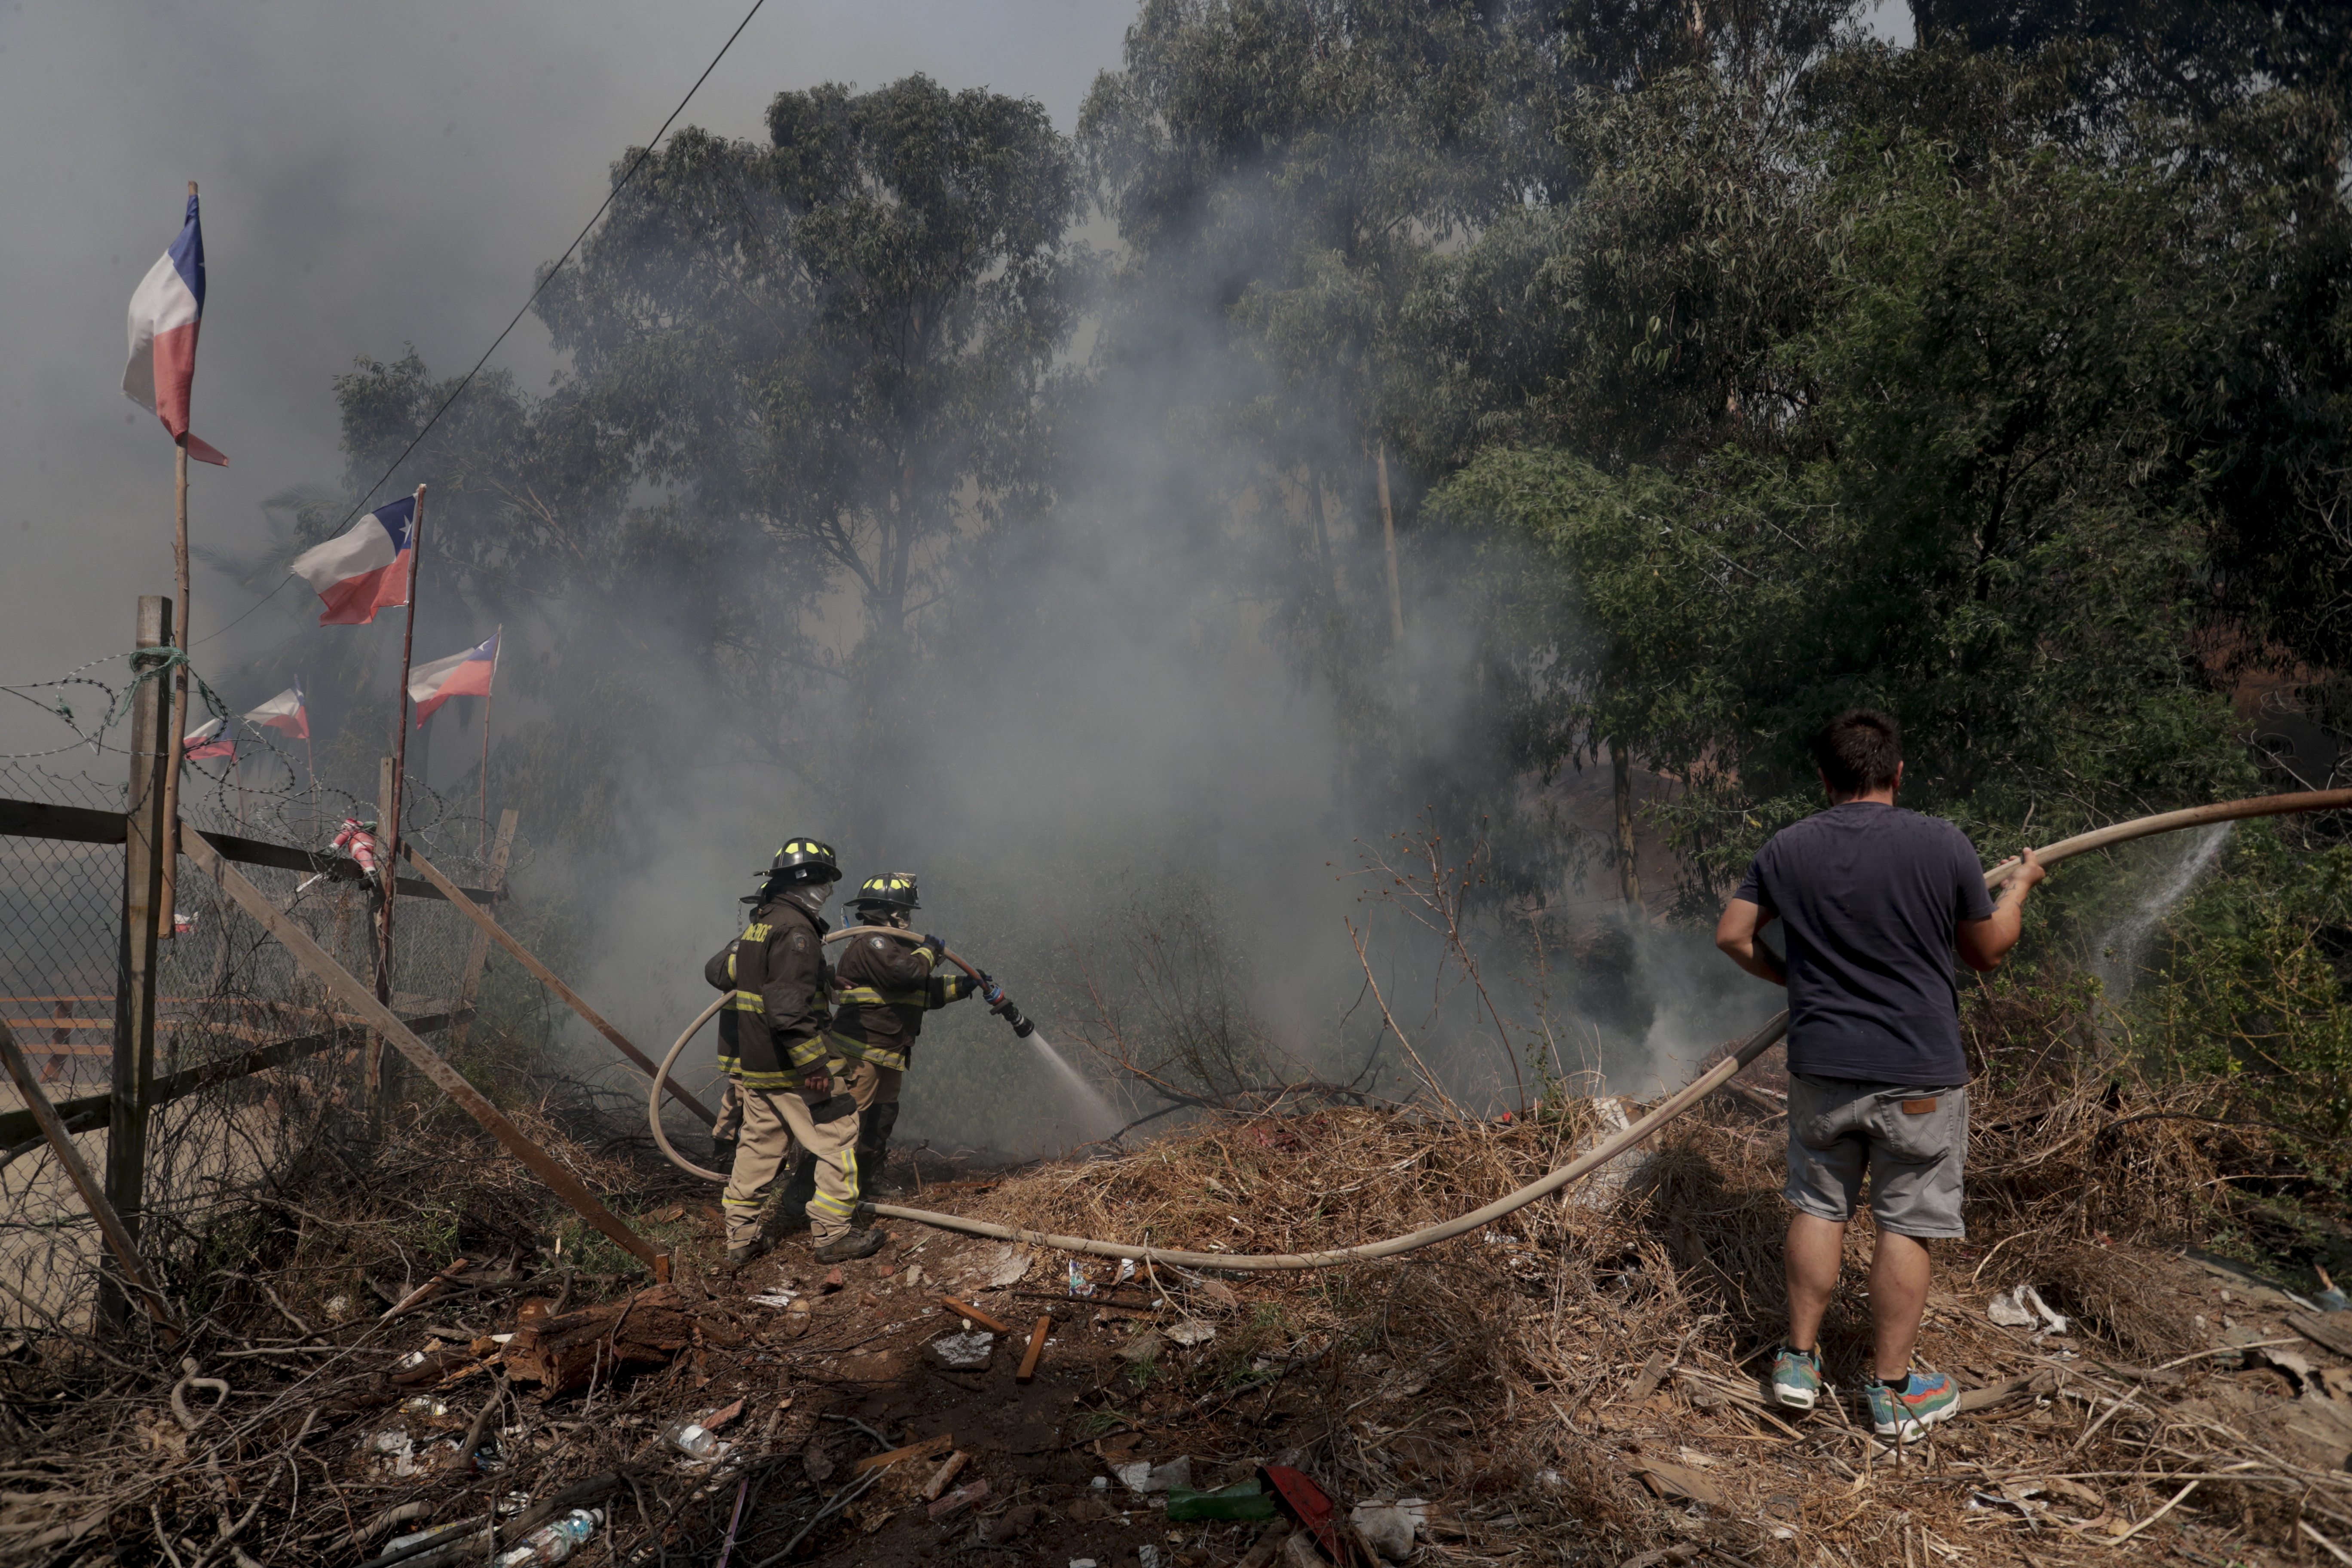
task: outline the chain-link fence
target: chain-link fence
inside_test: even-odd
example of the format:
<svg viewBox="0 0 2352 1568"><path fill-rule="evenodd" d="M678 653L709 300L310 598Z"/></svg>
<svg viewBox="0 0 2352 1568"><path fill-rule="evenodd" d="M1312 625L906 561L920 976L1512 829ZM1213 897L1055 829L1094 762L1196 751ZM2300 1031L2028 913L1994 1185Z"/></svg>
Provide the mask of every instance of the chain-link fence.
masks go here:
<svg viewBox="0 0 2352 1568"><path fill-rule="evenodd" d="M174 934L158 954L151 1117L138 1224L158 1251L188 1258L188 1241L230 1216L275 1224L257 1196L281 1188L307 1159L363 1160L370 1118L366 1033L287 949L186 858L180 858L172 912ZM79 772L72 752L0 759L0 803L8 813L0 845L0 1011L90 1166L102 1168L124 970L124 845L102 840L104 822L123 813L131 759L100 732ZM0 1137L0 1289L13 1298L5 1317L28 1329L76 1329L88 1323L100 1248L95 1227L8 1085ZM373 819L373 804L296 774L281 751L263 742L247 758L185 764L181 818L188 828L307 854L320 865L350 858L332 847L344 818ZM452 1022L482 972L487 940L463 912L436 898L402 896L393 912L392 1007L445 1052L464 1036ZM236 867L282 915L364 984L375 977L379 896L366 882L250 861ZM403 809L404 837L460 887L488 887L497 853L478 821L410 779ZM527 845L508 845L509 868L528 860ZM396 1087L400 1059L387 1047L383 1059Z"/></svg>

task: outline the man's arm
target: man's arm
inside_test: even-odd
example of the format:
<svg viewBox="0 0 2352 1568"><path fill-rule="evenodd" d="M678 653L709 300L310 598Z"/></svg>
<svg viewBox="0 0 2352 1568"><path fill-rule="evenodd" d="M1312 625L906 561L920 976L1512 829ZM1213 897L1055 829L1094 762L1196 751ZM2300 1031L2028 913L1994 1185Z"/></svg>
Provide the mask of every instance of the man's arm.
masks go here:
<svg viewBox="0 0 2352 1568"><path fill-rule="evenodd" d="M1996 969L2021 934L2021 910L2032 889L2048 874L2031 847L2022 850L2021 868L2002 886L1990 919L1959 921L1954 937L1959 956L1972 969L1983 973Z"/></svg>
<svg viewBox="0 0 2352 1568"><path fill-rule="evenodd" d="M1774 953L1757 940L1761 929L1774 918L1757 904L1739 897L1729 901L1716 931L1716 945L1745 971L1757 977L1777 984L1786 985L1786 975Z"/></svg>

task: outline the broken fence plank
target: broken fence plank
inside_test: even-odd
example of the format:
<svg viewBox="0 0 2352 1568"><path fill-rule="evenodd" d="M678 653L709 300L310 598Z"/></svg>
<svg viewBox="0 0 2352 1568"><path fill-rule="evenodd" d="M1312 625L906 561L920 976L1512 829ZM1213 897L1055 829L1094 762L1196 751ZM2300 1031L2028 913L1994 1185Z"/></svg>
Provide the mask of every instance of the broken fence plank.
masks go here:
<svg viewBox="0 0 2352 1568"><path fill-rule="evenodd" d="M853 1475L859 1475L902 1461L927 1458L948 1452L954 1447L952 1434L941 1433L930 1438L858 1461L853 1468Z"/></svg>
<svg viewBox="0 0 2352 1568"><path fill-rule="evenodd" d="M971 1456L968 1452L959 1450L951 1453L940 1464L920 1490L919 1497L926 1502L936 1500L961 1472L970 1461Z"/></svg>
<svg viewBox="0 0 2352 1568"><path fill-rule="evenodd" d="M152 1319L176 1339L179 1329L161 1294L148 1278L131 1237L75 1148L71 1139L40 1087L11 1031L0 1022L0 1058L64 1170L101 1231L129 1282L136 1289Z"/></svg>
<svg viewBox="0 0 2352 1568"><path fill-rule="evenodd" d="M339 1046L357 1045L365 1031L355 1026L278 1041L225 1060L187 1068L151 1083L148 1102L152 1108L218 1085L265 1071ZM111 1094L100 1093L56 1103L57 1113L69 1132L79 1133L106 1126ZM28 1110L0 1114L0 1147L12 1146L38 1132ZM412 1031L423 1036L471 1017L470 1009L412 1016L402 1020Z"/></svg>
<svg viewBox="0 0 2352 1568"><path fill-rule="evenodd" d="M1017 1384L1026 1384L1034 1381L1045 1344L1053 1321L1049 1313L1038 1317L1033 1329L1025 1352L1017 1371L1015 1380Z"/></svg>
<svg viewBox="0 0 2352 1568"><path fill-rule="evenodd" d="M2332 1316L2301 1312L2287 1314L2284 1321L2289 1328L2311 1342L2352 1360L2352 1323L2338 1324Z"/></svg>
<svg viewBox="0 0 2352 1568"><path fill-rule="evenodd" d="M974 1325L993 1333L1009 1337L1013 1331L1011 1327L978 1308L952 1297L943 1296L940 1299L942 1306Z"/></svg>
<svg viewBox="0 0 2352 1568"><path fill-rule="evenodd" d="M207 835L191 828L182 832L182 850L334 994L446 1093L598 1230L653 1269L663 1253L612 1214L578 1178L520 1131L446 1060L424 1044L370 989L349 973L214 849Z"/></svg>

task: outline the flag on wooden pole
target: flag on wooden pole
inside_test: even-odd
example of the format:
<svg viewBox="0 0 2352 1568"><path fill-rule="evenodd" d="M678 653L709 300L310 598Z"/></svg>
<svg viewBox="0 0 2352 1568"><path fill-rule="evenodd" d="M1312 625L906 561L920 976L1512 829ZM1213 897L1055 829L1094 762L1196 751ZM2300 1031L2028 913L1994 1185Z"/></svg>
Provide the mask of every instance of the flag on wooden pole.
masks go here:
<svg viewBox="0 0 2352 1568"><path fill-rule="evenodd" d="M245 714L244 720L258 726L278 730L294 738L310 739L310 733L303 694L298 679L290 689Z"/></svg>
<svg viewBox="0 0 2352 1568"><path fill-rule="evenodd" d="M319 625L371 624L377 609L407 605L416 501L412 494L366 515L346 532L303 553L291 563L289 572L305 579L325 605Z"/></svg>
<svg viewBox="0 0 2352 1568"><path fill-rule="evenodd" d="M407 691L416 705L416 721L419 727L446 701L457 696L490 696L497 661L499 633L471 648L415 669Z"/></svg>
<svg viewBox="0 0 2352 1568"><path fill-rule="evenodd" d="M192 185L182 231L133 292L129 308L130 354L122 386L127 395L157 416L172 437L194 459L226 467L228 458L189 431L189 411L195 351L205 291L205 273L197 198Z"/></svg>
<svg viewBox="0 0 2352 1568"><path fill-rule="evenodd" d="M183 756L190 760L235 756L236 742L234 721L224 718L214 718L183 738Z"/></svg>

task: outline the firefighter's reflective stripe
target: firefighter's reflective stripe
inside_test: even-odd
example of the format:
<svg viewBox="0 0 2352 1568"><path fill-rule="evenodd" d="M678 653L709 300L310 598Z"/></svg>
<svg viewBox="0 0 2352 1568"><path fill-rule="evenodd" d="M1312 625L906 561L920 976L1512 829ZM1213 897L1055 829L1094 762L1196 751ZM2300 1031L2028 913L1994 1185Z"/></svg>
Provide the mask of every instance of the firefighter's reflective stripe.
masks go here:
<svg viewBox="0 0 2352 1568"><path fill-rule="evenodd" d="M933 1005L929 991L886 993L871 986L856 985L836 990L833 996L835 1008L853 1005L899 1005L924 1008Z"/></svg>
<svg viewBox="0 0 2352 1568"><path fill-rule="evenodd" d="M730 994L730 1009L759 1016L764 1014L764 999L759 992L739 989Z"/></svg>
<svg viewBox="0 0 2352 1568"><path fill-rule="evenodd" d="M850 1058L902 1072L908 1070L908 1058L904 1049L884 1046L836 1030L829 1037L834 1047Z"/></svg>
<svg viewBox="0 0 2352 1568"><path fill-rule="evenodd" d="M851 1145L842 1150L839 1158L846 1192L846 1196L827 1193L822 1184L807 1205L808 1208L844 1222L854 1219L856 1196L861 1188L854 1141Z"/></svg>

